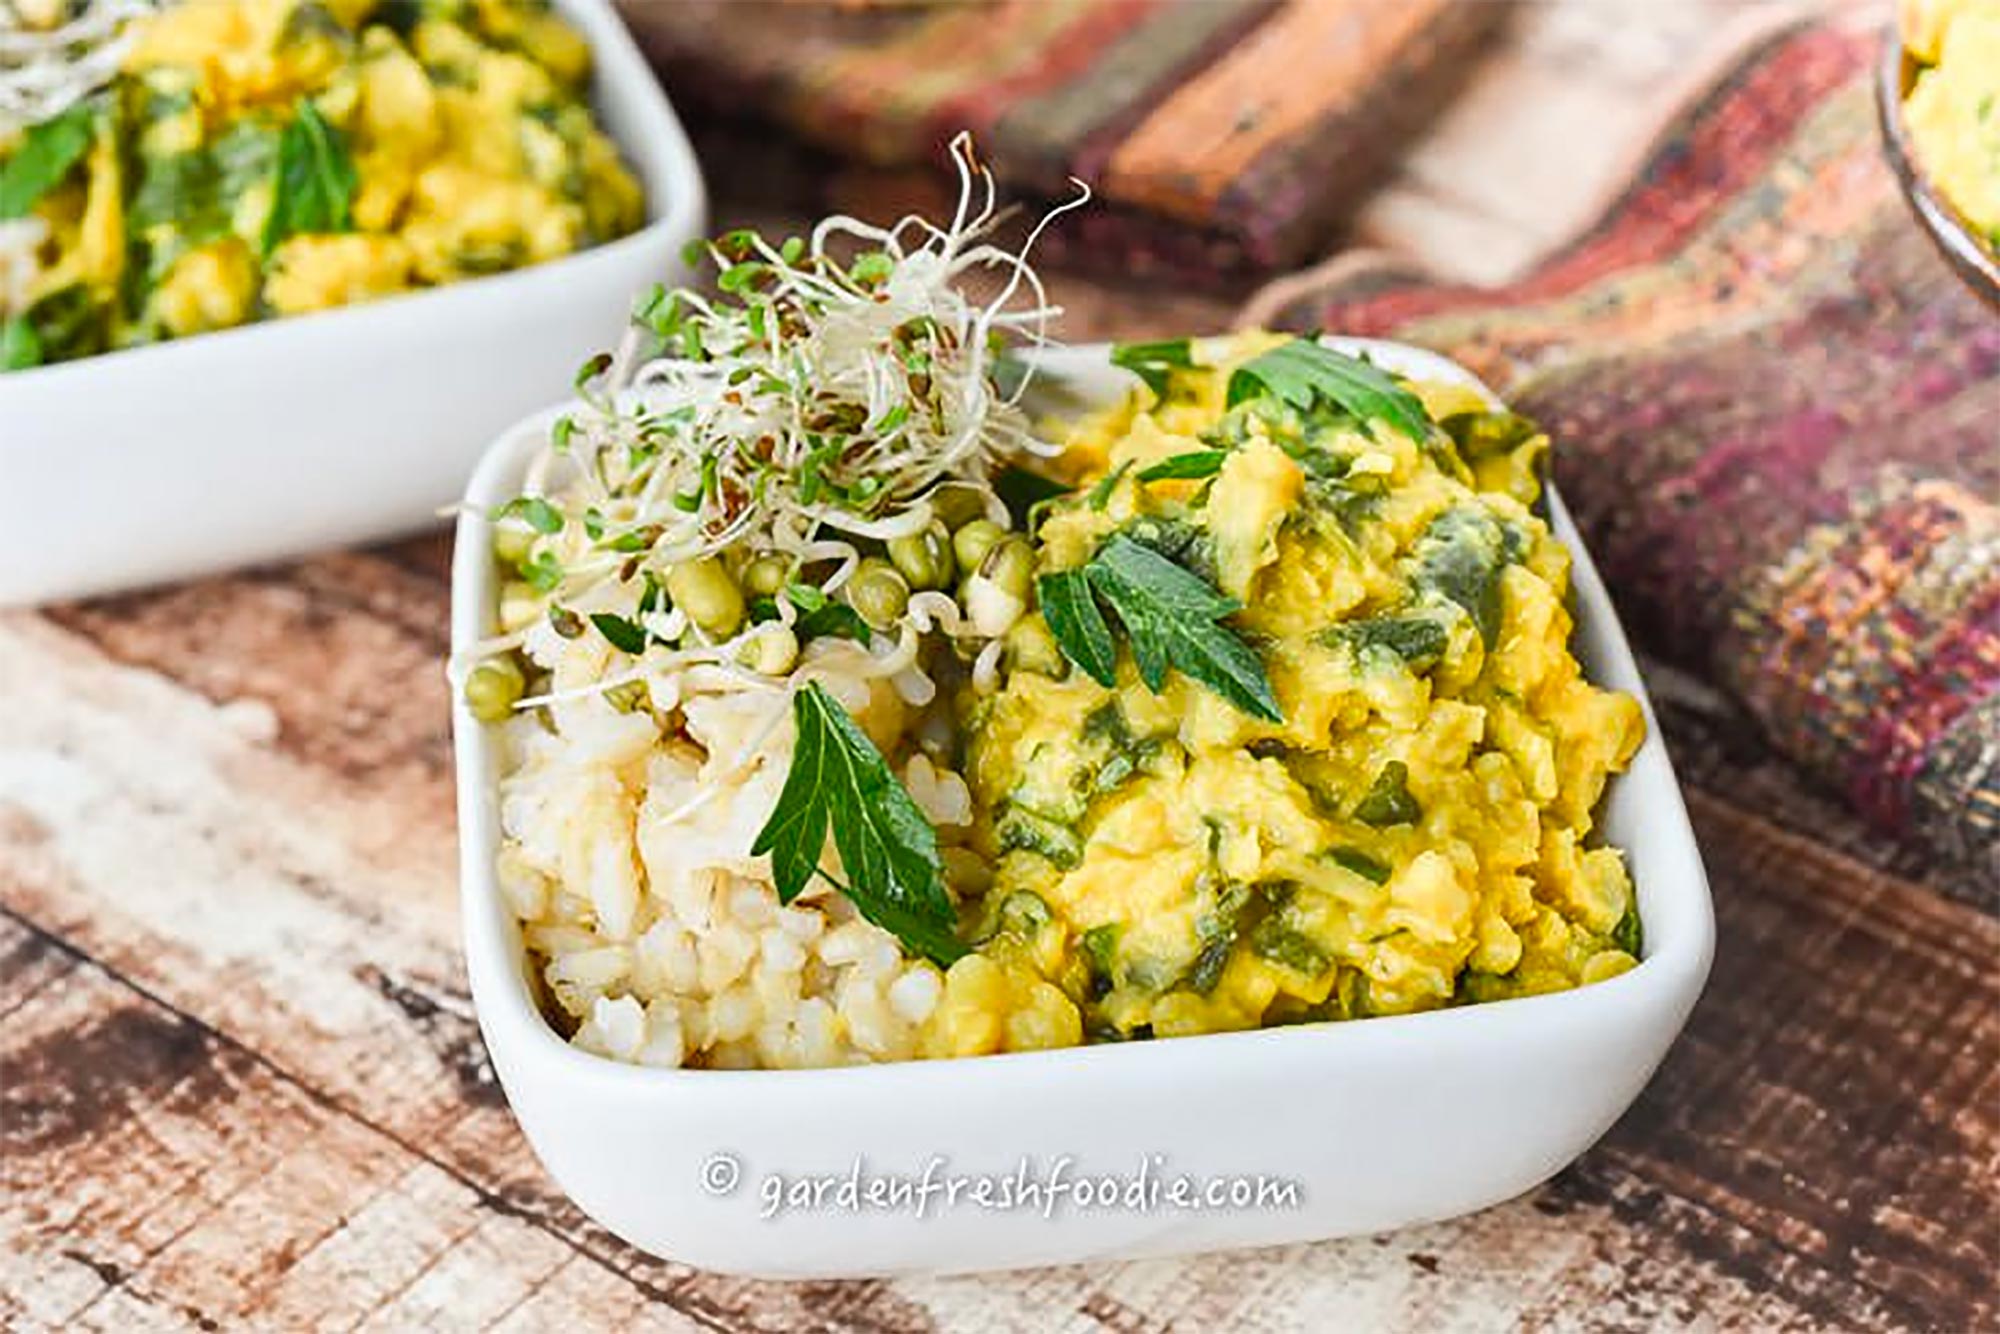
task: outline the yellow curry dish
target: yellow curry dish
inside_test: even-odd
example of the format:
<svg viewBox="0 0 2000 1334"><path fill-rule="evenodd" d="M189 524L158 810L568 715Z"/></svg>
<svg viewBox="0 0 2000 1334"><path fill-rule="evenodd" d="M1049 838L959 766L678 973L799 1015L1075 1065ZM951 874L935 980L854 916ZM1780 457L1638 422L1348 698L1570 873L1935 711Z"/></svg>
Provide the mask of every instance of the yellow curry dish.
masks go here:
<svg viewBox="0 0 2000 1334"><path fill-rule="evenodd" d="M1027 393L1081 403L1047 362L1013 360L1006 338L1050 315L1020 255L984 241L995 215L985 174L958 143L964 204L951 228L835 219L782 242L737 230L704 245L714 289L646 294L623 347L584 366L579 397L526 462L526 489L487 515L498 578L491 633L453 660L465 726L492 728L500 831L494 871L551 1026L581 1050L650 1066L771 1069L979 1055L1396 1015L1583 987L1635 967L1643 933L1624 857L1600 835L1598 805L1645 736L1640 703L1589 683L1571 650L1570 557L1539 510L1546 435L1463 387L1411 382L1313 339L1267 334L1121 345L1104 354L1137 377L1120 404L1067 420L1035 421ZM970 267L998 267L1019 281L974 299L959 284Z"/></svg>
<svg viewBox="0 0 2000 1334"><path fill-rule="evenodd" d="M1574 987L1633 967L1639 925L1622 856L1593 838L1598 798L1644 735L1637 702L1586 682L1569 646L1568 556L1534 508L1546 436L1461 387L1403 383L1305 340L1253 337L1128 351L1157 385L1065 430L1063 457L1078 490L1047 505L1036 532L1039 608L1016 626L1005 682L966 703L966 774L978 813L970 843L995 869L971 913L981 956L948 972L938 1042L956 1054L1057 1039L1164 1036L1396 1013ZM995 997L1022 994L1024 978L1045 981L1046 1024L1021 1029Z"/></svg>
<svg viewBox="0 0 2000 1334"><path fill-rule="evenodd" d="M1919 68L1904 105L1905 120L1924 173L1937 192L1964 218L1988 249L2000 254L2000 0L1903 0L1901 23L1904 47Z"/></svg>
<svg viewBox="0 0 2000 1334"><path fill-rule="evenodd" d="M591 54L582 37L538 0L176 0L131 21L118 36L112 73L101 87L82 86L59 112L0 131L0 367L18 369L336 306L540 263L631 232L643 222L643 194L588 105ZM51 32L100 0L51 0L34 9Z"/></svg>

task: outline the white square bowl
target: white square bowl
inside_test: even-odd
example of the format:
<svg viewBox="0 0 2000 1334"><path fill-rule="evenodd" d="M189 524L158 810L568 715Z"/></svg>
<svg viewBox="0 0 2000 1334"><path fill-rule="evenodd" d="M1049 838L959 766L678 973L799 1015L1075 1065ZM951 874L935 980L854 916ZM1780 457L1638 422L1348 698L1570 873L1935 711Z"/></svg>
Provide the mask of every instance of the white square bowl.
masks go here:
<svg viewBox="0 0 2000 1334"><path fill-rule="evenodd" d="M495 883L497 757L487 730L458 704L455 723L466 950L477 1015L497 1073L528 1139L553 1178L589 1215L642 1250L709 1269L774 1277L826 1277L992 1269L1284 1243L1382 1231L1465 1213L1515 1196L1549 1177L1587 1149L1635 1099L1681 1028L1709 972L1714 928L1706 876L1656 720L1609 599L1558 496L1549 495L1555 531L1574 556L1575 646L1593 681L1634 694L1645 708L1649 731L1628 772L1613 782L1604 815L1605 836L1628 852L1645 930L1643 962L1623 975L1576 991L1415 1015L979 1058L807 1071L654 1070L601 1059L563 1043L534 1005L519 931ZM1205 1182L1260 1175L1301 1184L1297 1207L1273 1209L1081 1208L1070 1194L1052 1208L979 1206L971 1177L1093 1177L1135 1178L1145 1161L1156 1182L1184 1175ZM495 444L469 485L454 558L453 644L461 650L492 631L497 590L484 511L515 494L526 461L557 413L527 419ZM847 1208L836 1183L818 1207L767 1214L772 1181L915 1178L967 1179L955 1204L934 1192L919 1215L911 1188L889 1207ZM1043 363L1090 401L1120 394L1130 382L1098 345L1051 354ZM1334 338L1329 343L1415 377L1478 383L1457 365L1419 348Z"/></svg>
<svg viewBox="0 0 2000 1334"><path fill-rule="evenodd" d="M9 501L10 520L0 527L0 606L73 597L392 535L424 525L454 496L482 448L510 422L563 393L585 356L613 343L627 321L631 299L651 282L681 278L680 248L705 226L704 184L681 125L609 0L557 0L557 9L587 37L594 55L593 101L603 123L644 185L648 223L632 235L534 267L325 312L290 317L0 376L0 494Z"/></svg>

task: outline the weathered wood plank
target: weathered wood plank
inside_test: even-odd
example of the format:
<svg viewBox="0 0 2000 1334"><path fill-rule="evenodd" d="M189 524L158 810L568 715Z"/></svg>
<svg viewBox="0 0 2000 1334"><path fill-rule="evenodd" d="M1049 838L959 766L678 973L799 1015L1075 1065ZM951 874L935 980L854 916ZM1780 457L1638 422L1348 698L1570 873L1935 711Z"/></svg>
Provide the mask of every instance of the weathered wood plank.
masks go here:
<svg viewBox="0 0 2000 1334"><path fill-rule="evenodd" d="M0 1093L7 1114L0 1126L10 1170L19 1183L0 1210L7 1231L65 1240L57 1254L93 1268L104 1287L116 1285L210 1208L215 1199L245 1182L291 1147L292 1122L226 1123L246 1069L242 1061L221 1058L200 1028L159 1009L130 1003L89 970L80 970L12 1015L4 1036ZM235 1140L227 1158L215 1151L217 1135Z"/></svg>
<svg viewBox="0 0 2000 1334"><path fill-rule="evenodd" d="M280 746L308 763L356 782L413 780L407 794L435 799L449 787L428 780L443 778L448 723L442 662L446 645L445 621L438 613L438 581L375 556L341 553L278 573L260 572L229 580L205 581L56 609L53 619L93 635L112 656L138 665L174 664L176 681L216 702L251 701L269 710ZM434 830L450 819L449 804L409 811L413 821ZM264 726L256 708L245 708L239 717L254 740ZM298 669L309 662L317 668L307 676Z"/></svg>
<svg viewBox="0 0 2000 1334"><path fill-rule="evenodd" d="M109 1278L101 1264L69 1248L31 1249L19 1241L17 1228L10 1223L0 1223L0 1239L8 1243L0 1248L0 1329L30 1331L60 1329L72 1323L72 1317L104 1294ZM7 1194L20 1196L28 1186L9 1180Z"/></svg>
<svg viewBox="0 0 2000 1334"><path fill-rule="evenodd" d="M0 1018L47 990L61 984L76 966L74 957L41 935L12 920L0 916ZM14 836L25 839L33 837L32 831L24 828L14 831ZM5 1165L0 1163L0 1174L6 1171Z"/></svg>
<svg viewBox="0 0 2000 1334"><path fill-rule="evenodd" d="M1994 1191L2000 1132L2000 922L1922 887L1867 870L1802 836L1777 832L1719 796L1695 789L1690 800L1715 885L1719 924L1717 963L1707 996L1652 1091L1609 1139L1609 1157L1650 1183L1697 1204L1825 1273L1847 1275L1879 1296L1885 1310L1915 1325L1985 1327L2000 1321L2000 1217ZM1774 1257L1754 1247L1716 1257L1744 1272L1767 1274ZM1810 1310L1814 1289L1794 1293Z"/></svg>
<svg viewBox="0 0 2000 1334"><path fill-rule="evenodd" d="M566 1266L579 1265L588 1282L617 1293L624 1303L636 1303L641 1295L627 1283L608 1283L601 1267L581 1256L555 1236L472 1202L458 1199L427 1206L438 1218L468 1217L472 1225L393 1298L379 1304L358 1328L385 1331L440 1328L448 1324L470 1329L488 1329L528 1300ZM328 1304L324 1301L308 1302L304 1291L294 1294L294 1303L303 1318Z"/></svg>
<svg viewBox="0 0 2000 1334"><path fill-rule="evenodd" d="M62 1326L64 1330L83 1331L90 1334L189 1334L196 1331L208 1334L223 1327L215 1318L177 1308L136 1289L122 1286L112 1290Z"/></svg>
<svg viewBox="0 0 2000 1334"><path fill-rule="evenodd" d="M347 1197L332 1194L336 1167L365 1156L315 1152L315 1139L339 1127L302 1094L278 1085L254 1058L95 970L82 967L62 987L19 1009L0 1038L0 1094L5 1099L4 1143L26 1189L10 1195L1 1217L15 1253L42 1257L58 1271L80 1262L98 1277L97 1290L47 1325L78 1319L122 1289L196 1323L221 1318L236 1308L240 1292L285 1255L338 1225Z"/></svg>
<svg viewBox="0 0 2000 1334"><path fill-rule="evenodd" d="M62 986L44 988L20 1007L0 1039L0 1138L10 1178L0 1224L0 1326L13 1330L253 1327L275 1329L482 1329L529 1301L560 1269L573 1271L569 1284L595 1293L583 1309L643 1311L653 1298L526 1217L491 1207L486 1195L361 1122L332 1108L250 1053L90 964L73 962ZM688 1327L665 1308L656 1328ZM2 919L10 936L36 934L12 919Z"/></svg>
<svg viewBox="0 0 2000 1334"><path fill-rule="evenodd" d="M572 1258L531 1289L517 1305L499 1315L490 1328L498 1334L576 1334L580 1331L601 1330L632 1331L636 1334L709 1334L717 1327L694 1319L628 1285L606 1285L600 1267L581 1256Z"/></svg>

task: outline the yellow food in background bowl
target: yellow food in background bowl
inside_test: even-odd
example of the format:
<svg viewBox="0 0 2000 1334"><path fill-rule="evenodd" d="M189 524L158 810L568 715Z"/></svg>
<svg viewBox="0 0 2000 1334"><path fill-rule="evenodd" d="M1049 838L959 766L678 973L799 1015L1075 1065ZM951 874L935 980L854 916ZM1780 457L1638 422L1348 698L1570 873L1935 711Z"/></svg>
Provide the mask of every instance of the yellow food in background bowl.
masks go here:
<svg viewBox="0 0 2000 1334"><path fill-rule="evenodd" d="M932 1034L934 1053L952 1055L1398 1013L1574 987L1632 968L1639 948L1633 891L1620 853L1592 838L1600 794L1644 739L1638 703L1587 683L1569 646L1568 554L1534 510L1546 436L1460 387L1417 385L1403 427L1306 397L1306 411L1269 392L1229 405L1232 372L1285 340L1259 336L1172 354L1153 371L1161 387L1071 427L1065 454L1082 490L1053 504L1038 532L1043 606L1009 634L1010 673L997 693L969 700L967 773L978 813L972 847L994 861L995 875L973 911L976 954L951 966ZM1190 678L1178 656L1156 691L1124 653L1108 688L1069 660L1050 628L1049 575L1100 562L1114 542L1143 570L1135 545L1198 574L1239 611L1211 610L1263 659L1275 707L1229 697ZM1166 632L1179 635L1206 613L1180 605Z"/></svg>
<svg viewBox="0 0 2000 1334"><path fill-rule="evenodd" d="M1989 250L2000 251L2000 0L1905 0L1900 16L1904 48L1920 67L1904 105L1905 120L1924 172L1936 189L1979 235Z"/></svg>
<svg viewBox="0 0 2000 1334"><path fill-rule="evenodd" d="M20 368L358 301L539 263L631 232L644 220L642 191L595 120L587 100L590 53L582 38L536 0L185 0L138 24L115 82L42 124L0 135L0 222L28 273L0 286L0 367Z"/></svg>

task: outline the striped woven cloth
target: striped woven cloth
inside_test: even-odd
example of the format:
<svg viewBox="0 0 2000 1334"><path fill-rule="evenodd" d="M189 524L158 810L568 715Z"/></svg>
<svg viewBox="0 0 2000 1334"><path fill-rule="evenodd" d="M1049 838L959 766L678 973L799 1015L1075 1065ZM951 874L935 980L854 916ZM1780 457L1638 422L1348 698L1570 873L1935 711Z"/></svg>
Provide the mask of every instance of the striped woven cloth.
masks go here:
<svg viewBox="0 0 2000 1334"><path fill-rule="evenodd" d="M1551 429L1559 443L1558 478L1630 626L1652 651L1702 672L1736 696L1777 745L1884 830L1918 840L1967 866L1969 897L2000 906L2000 317L1956 281L1905 209L1881 154L1869 77L1873 40L1825 27L1771 36L1671 125L1629 190L1577 244L1518 283L1493 291L1439 285L1390 260L1352 261L1277 288L1246 317L1292 327L1390 335L1449 351L1475 367Z"/></svg>
<svg viewBox="0 0 2000 1334"><path fill-rule="evenodd" d="M712 171L756 176L778 205L812 207L825 190L827 171L889 169L941 162L951 135L969 128L1010 189L1045 200L1069 194L1072 175L1093 187L1099 206L1067 221L1057 245L1132 273L1165 272L1213 283L1247 272L1286 268L1310 258L1409 137L1450 96L1480 37L1502 16L1504 5L1447 0L993 0L919 3L805 3L764 0L619 0L621 10L689 118ZM824 149L826 164L767 167L775 127Z"/></svg>

